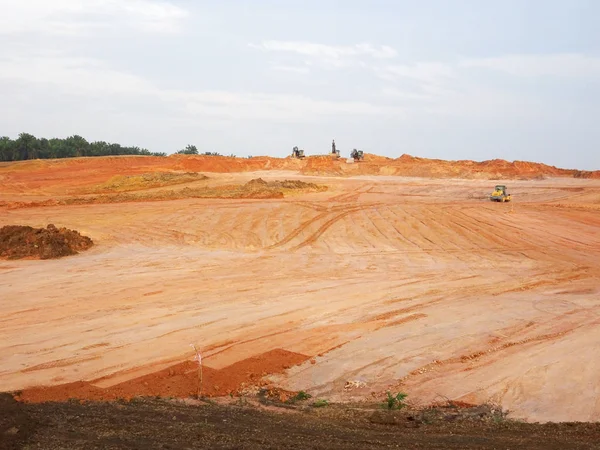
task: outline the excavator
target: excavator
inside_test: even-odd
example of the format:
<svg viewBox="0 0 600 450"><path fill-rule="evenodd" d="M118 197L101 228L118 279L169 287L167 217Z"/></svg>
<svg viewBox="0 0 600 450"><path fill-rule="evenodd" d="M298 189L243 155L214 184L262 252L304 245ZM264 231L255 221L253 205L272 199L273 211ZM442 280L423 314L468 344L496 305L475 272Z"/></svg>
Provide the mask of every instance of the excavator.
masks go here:
<svg viewBox="0 0 600 450"><path fill-rule="evenodd" d="M508 192L507 194L507 189L505 185L496 185L494 189L494 190L490 196L490 200L492 201L501 202L510 202L511 200L511 196Z"/></svg>
<svg viewBox="0 0 600 450"><path fill-rule="evenodd" d="M354 160L356 162L364 160L364 152L361 150L353 149L350 155Z"/></svg>
<svg viewBox="0 0 600 450"><path fill-rule="evenodd" d="M339 159L340 157L340 150L336 148L335 140L333 140L332 143L332 150L331 154L333 159Z"/></svg>
<svg viewBox="0 0 600 450"><path fill-rule="evenodd" d="M304 152L304 150L299 149L296 145L294 148L293 146L292 157L292 158L301 159L302 159L305 157Z"/></svg>

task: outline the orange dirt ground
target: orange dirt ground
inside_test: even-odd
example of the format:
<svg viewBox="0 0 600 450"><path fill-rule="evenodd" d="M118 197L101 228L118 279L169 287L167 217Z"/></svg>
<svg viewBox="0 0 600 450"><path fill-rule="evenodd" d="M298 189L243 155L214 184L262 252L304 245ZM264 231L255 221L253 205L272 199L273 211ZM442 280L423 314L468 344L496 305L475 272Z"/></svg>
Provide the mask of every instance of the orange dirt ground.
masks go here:
<svg viewBox="0 0 600 450"><path fill-rule="evenodd" d="M293 392L301 390L334 401L382 399L387 389L405 391L416 405L447 398L468 403L496 402L511 410L513 417L544 421L600 420L600 207L600 183L597 172L577 172L530 163L494 161L481 163L432 161L405 156L395 160L367 155L364 162L352 164L322 156L302 160L263 158L241 159L214 157L122 157L0 163L0 225L44 227L49 223L75 230L93 239L95 246L79 255L48 261L0 261L0 391L21 391L23 401L61 400L69 397L101 399L147 395L187 396L196 392L196 368L189 343L195 343L204 355L203 394L212 395L235 394L266 385ZM197 198L189 192L255 189L258 177L283 193L276 198ZM508 184L513 203L491 203L487 197L495 184ZM125 192L107 202L67 203L73 198ZM275 180L300 180L318 188L287 189ZM169 176L146 176L161 171Z"/></svg>

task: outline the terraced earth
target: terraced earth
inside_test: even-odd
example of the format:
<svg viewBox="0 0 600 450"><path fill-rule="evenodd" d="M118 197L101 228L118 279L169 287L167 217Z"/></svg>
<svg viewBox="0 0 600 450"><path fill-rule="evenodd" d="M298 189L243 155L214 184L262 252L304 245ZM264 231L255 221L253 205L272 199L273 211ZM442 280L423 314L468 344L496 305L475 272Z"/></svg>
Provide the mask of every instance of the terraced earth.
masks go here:
<svg viewBox="0 0 600 450"><path fill-rule="evenodd" d="M289 391L304 390L333 402L382 399L387 390L408 392L412 404L423 405L446 398L473 404L493 402L511 411L511 417L537 421L600 421L600 183L598 179L552 178L533 180L436 179L365 175L351 177L311 176L288 170L230 173L207 173L209 180L177 184L177 190L207 182L212 186L242 184L259 177L267 181L295 179L327 186L327 191L297 193L274 199L185 199L15 208L13 202L60 198L69 189L90 189L105 182L116 173L92 177L87 185L76 185L64 175L25 176L20 168L18 190L3 190L0 225L65 226L93 239L95 247L74 257L48 261L0 261L0 392L83 381L101 390L139 380L140 390L152 374L192 359L191 342L201 349L206 370L220 371L253 358L281 351L300 356L275 373L255 364L243 387L271 385ZM491 203L486 196L500 182L508 185L514 201L506 204ZM218 376L203 386L206 395L223 394ZM16 177L9 167L1 167L0 182ZM190 363L187 371L192 380L196 369ZM122 173L147 173L146 167Z"/></svg>

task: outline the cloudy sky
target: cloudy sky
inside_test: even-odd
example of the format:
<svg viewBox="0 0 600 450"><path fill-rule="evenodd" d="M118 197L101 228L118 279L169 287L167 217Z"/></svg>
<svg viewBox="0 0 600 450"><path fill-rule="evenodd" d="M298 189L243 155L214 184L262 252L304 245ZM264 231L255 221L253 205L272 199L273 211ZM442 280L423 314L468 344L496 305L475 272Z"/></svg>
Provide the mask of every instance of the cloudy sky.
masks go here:
<svg viewBox="0 0 600 450"><path fill-rule="evenodd" d="M296 144L311 154L328 152L333 138L344 154L354 147L393 158L405 153L425 157L483 160L497 158L539 161L568 168L600 169L600 26L600 1L594 0L281 0L0 0L0 134L15 137L24 130L40 137L64 137L77 133L91 140L103 140L170 153L192 143L202 151L217 151L224 154L285 156Z"/></svg>

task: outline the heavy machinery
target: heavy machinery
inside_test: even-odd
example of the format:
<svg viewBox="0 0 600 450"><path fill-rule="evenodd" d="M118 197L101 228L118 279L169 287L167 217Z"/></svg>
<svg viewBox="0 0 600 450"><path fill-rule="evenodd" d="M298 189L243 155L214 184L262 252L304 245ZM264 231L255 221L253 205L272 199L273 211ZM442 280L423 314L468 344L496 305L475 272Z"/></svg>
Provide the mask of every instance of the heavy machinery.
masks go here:
<svg viewBox="0 0 600 450"><path fill-rule="evenodd" d="M332 143L332 150L331 154L333 159L339 159L340 157L340 150L336 148L335 140L333 140Z"/></svg>
<svg viewBox="0 0 600 450"><path fill-rule="evenodd" d="M299 149L296 145L294 148L293 146L292 157L293 158L302 159L305 157L304 152L304 150Z"/></svg>
<svg viewBox="0 0 600 450"><path fill-rule="evenodd" d="M361 150L353 149L350 155L356 162L364 160L364 152Z"/></svg>
<svg viewBox="0 0 600 450"><path fill-rule="evenodd" d="M511 201L511 196L508 192L507 194L507 189L505 185L496 185L494 189L494 190L490 196L490 200L492 201L503 202L507 202Z"/></svg>

